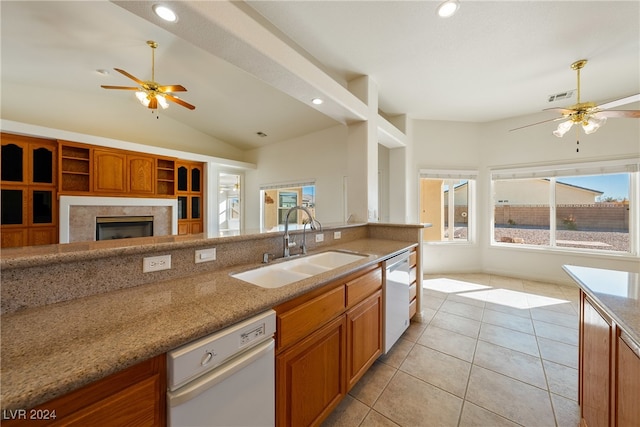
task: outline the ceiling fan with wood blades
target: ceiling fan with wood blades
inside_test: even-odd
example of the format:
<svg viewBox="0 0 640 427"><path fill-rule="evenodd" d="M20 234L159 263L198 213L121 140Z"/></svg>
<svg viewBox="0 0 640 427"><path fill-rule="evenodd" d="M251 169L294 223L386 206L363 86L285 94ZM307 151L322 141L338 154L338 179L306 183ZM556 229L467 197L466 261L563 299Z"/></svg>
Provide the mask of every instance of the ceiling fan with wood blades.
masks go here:
<svg viewBox="0 0 640 427"><path fill-rule="evenodd" d="M123 70L118 68L113 69L137 83L139 87L101 85L102 88L109 89L125 90L136 91L136 97L142 104L150 109L155 110L159 106L164 109L168 107L167 100L194 111L195 106L184 101L173 94L173 92L185 92L188 90L181 85L161 85L155 82L155 53L158 43L150 40L146 43L152 50L152 61L151 80L147 81L143 81Z"/></svg>
<svg viewBox="0 0 640 427"><path fill-rule="evenodd" d="M581 102L580 71L587 63L587 59L581 59L571 64L571 69L575 70L577 74L577 103L567 108L550 108L545 110L557 111L561 113L561 117L550 119L516 128L509 130L512 131L517 130L549 122L559 121L563 120L553 133L556 137L561 137L570 130L573 125L581 125L586 134L594 133L598 129L606 122L607 118L640 118L640 110L610 110L612 108L638 101L640 101L640 94L632 95L609 102L598 105L593 102Z"/></svg>

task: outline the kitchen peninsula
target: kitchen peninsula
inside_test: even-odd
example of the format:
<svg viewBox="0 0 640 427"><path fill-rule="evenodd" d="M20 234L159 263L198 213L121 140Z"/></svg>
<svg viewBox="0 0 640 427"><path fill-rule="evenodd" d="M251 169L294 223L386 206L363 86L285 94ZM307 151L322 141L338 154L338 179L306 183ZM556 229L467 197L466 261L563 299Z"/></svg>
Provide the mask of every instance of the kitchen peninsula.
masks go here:
<svg viewBox="0 0 640 427"><path fill-rule="evenodd" d="M94 242L3 250L1 262L2 274L2 410L13 410L31 408L152 358L163 355L167 351L320 287L324 284L376 264L402 251L413 250L417 253L417 275L421 278L420 247L423 225L365 224L344 224L325 228L308 236L310 254L326 250L347 250L366 255L362 260L276 289L261 288L230 277L232 273L260 266L265 253L282 254L282 233L266 233L210 238L196 235L133 239L121 242ZM171 270L142 273L142 257L171 254ZM194 263L194 251L216 247L215 262ZM334 231L340 231L340 239L327 238L321 243L316 243L313 234L321 232L330 238ZM421 293L419 289L416 296L418 316L421 308Z"/></svg>
<svg viewBox="0 0 640 427"><path fill-rule="evenodd" d="M640 338L640 273L609 270L579 266L565 265L564 270L576 281L580 288L579 397L581 409L581 425L590 427L621 426L635 426L640 418Z"/></svg>

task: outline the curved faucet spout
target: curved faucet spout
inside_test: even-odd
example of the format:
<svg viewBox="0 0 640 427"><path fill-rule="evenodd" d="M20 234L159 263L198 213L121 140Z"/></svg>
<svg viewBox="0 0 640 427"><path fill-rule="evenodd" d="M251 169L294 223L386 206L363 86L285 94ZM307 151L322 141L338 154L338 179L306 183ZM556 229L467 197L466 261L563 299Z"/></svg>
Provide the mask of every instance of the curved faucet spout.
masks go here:
<svg viewBox="0 0 640 427"><path fill-rule="evenodd" d="M284 241L284 252L283 257L290 257L290 248L295 246L295 242L290 242L290 237L288 231L289 225L289 221L291 213L296 210L300 210L304 211L307 215L310 221L310 229L315 230L319 228L315 225L320 224L313 216L307 208L302 206L294 206L288 210L286 216L285 220ZM305 254L306 252L306 227L304 227L303 232L302 253Z"/></svg>

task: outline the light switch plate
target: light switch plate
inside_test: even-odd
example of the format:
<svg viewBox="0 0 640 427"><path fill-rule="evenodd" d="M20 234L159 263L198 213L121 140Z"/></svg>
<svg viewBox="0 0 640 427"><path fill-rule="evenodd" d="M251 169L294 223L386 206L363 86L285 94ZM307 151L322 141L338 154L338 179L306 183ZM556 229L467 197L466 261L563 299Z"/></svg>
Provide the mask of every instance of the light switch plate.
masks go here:
<svg viewBox="0 0 640 427"><path fill-rule="evenodd" d="M216 248L207 248L209 249L196 250L195 253L195 263L200 263L212 261L216 260Z"/></svg>
<svg viewBox="0 0 640 427"><path fill-rule="evenodd" d="M335 240L340 239L341 239L341 232L339 231L334 231L334 238Z"/></svg>
<svg viewBox="0 0 640 427"><path fill-rule="evenodd" d="M323 242L324 240L324 235L323 233L319 233L315 235L315 241L316 243Z"/></svg>
<svg viewBox="0 0 640 427"><path fill-rule="evenodd" d="M171 255L162 255L164 256L148 257L143 258L143 273L165 270L171 269Z"/></svg>

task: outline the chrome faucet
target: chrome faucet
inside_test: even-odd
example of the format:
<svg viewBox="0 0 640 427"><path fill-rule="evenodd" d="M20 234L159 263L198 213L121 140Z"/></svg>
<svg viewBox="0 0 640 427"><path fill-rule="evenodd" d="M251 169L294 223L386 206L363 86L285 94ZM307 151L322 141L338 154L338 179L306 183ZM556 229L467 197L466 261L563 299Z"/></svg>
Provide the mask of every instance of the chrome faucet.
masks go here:
<svg viewBox="0 0 640 427"><path fill-rule="evenodd" d="M285 221L284 240L284 252L283 257L290 257L290 248L296 246L295 242L291 242L288 230L290 214L296 210L300 210L304 211L308 215L310 223L310 228L314 230L318 229L316 224L321 225L311 214L308 209L302 206L294 206L288 210ZM306 254L306 224L303 228L303 241L301 246L302 254Z"/></svg>

